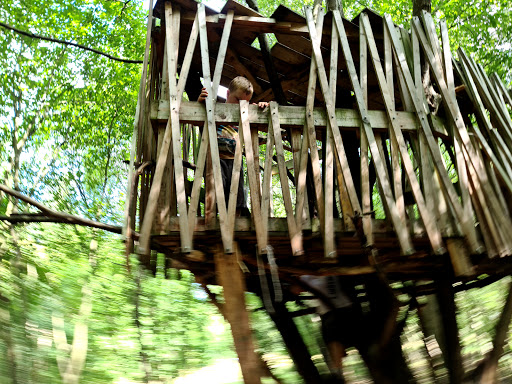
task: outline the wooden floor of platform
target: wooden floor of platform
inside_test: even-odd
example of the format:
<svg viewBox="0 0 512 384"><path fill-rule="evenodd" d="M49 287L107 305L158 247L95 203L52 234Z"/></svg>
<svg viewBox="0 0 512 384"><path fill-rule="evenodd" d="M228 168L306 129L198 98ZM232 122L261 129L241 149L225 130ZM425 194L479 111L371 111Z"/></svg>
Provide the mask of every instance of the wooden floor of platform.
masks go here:
<svg viewBox="0 0 512 384"><path fill-rule="evenodd" d="M324 256L323 241L316 221L309 223L303 233L304 255L293 256L286 226L286 218L272 218L269 224L269 244L281 275L302 275L306 274L323 275L365 275L375 273L376 269L370 262L369 255L372 248L363 247L355 231L343 230L341 218L336 220L335 225L337 256L329 259ZM374 242L373 249L377 251L377 260L380 270L394 280L432 280L451 263L449 254L435 255L431 252L430 243L420 227L414 231L413 242L415 253L408 255L401 254L399 244L396 236L384 220L375 220ZM151 236L151 248L166 255L169 266L188 269L197 274L207 274L214 271L214 254L222 251L221 233L216 219L210 226L206 226L203 219L199 217L194 236L194 252L183 254L180 250L180 234L176 217L171 222L171 229L168 233ZM257 274L257 239L249 218L236 218L235 240L240 248L243 262L246 266L248 273ZM468 281L484 274L502 276L512 273L512 260L508 257L490 259L484 255L471 255L473 272L465 276L453 276L453 281ZM156 261L148 257L142 259L142 263L151 270ZM264 268L269 269L267 262ZM455 240L444 238L445 241Z"/></svg>

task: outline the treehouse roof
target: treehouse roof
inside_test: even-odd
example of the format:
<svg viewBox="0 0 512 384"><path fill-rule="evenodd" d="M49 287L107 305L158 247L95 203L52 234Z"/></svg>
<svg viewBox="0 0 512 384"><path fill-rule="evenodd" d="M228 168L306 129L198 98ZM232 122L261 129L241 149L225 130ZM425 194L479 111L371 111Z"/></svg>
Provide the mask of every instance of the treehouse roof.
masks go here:
<svg viewBox="0 0 512 384"><path fill-rule="evenodd" d="M209 42L210 67L214 68L223 29L228 11L233 10L235 15L223 68L220 84L226 87L233 78L240 75L247 77L253 83L254 91L252 102L276 100L265 65L262 51L253 44L260 33L274 34L275 42L270 51L278 77L289 105L305 105L306 101L312 51L312 46L306 21L303 16L282 5L278 6L272 15L268 18L233 0L228 0L220 13L206 6L207 25ZM193 0L174 0L172 4L179 5L181 14L180 37L178 62L182 64L197 8L197 2ZM352 88L343 55L339 53L338 58L338 67L337 90L339 97L338 107L352 108L355 101L351 94ZM343 20L356 68L359 64L359 14L351 21ZM369 109L384 109L376 77L373 68L368 68L368 91L370 103ZM374 29L374 34L380 55L383 56L383 17L367 8L362 11L367 14ZM327 58L331 50L332 12L325 15L323 26L321 44L322 55ZM201 57L198 43L192 60L191 71L201 73ZM164 0L157 0L153 14L164 22ZM321 91L315 93L315 105L322 105L324 101ZM325 60L326 70L329 71L329 61ZM401 105L400 95L397 95L397 104Z"/></svg>

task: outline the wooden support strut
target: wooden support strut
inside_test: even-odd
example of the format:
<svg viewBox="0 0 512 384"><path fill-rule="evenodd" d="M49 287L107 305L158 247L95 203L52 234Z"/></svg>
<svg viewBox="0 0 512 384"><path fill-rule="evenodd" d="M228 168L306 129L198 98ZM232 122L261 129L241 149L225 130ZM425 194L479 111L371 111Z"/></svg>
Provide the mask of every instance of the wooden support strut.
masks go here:
<svg viewBox="0 0 512 384"><path fill-rule="evenodd" d="M127 243L129 248L131 248L130 232L134 230L135 220L135 215L130 213L135 211L137 194L131 195L132 185L136 183L133 176L134 172L134 164L136 153L136 145L138 140L141 123L140 117L144 115L145 107L145 100L144 96L146 87L147 70L149 54L149 50L151 41L151 33L153 14L153 0L150 0L149 5L149 12L146 33L146 42L143 63L143 72L141 76L135 116L130 154L130 161L128 175L127 199L125 205L123 228L123 237L127 237L128 239Z"/></svg>
<svg viewBox="0 0 512 384"><path fill-rule="evenodd" d="M465 217L460 204L458 200L458 196L448 175L444 166L437 142L432 133L425 111L424 106L418 95L418 91L414 84L408 65L403 48L399 41L394 25L389 16L385 16L386 25L391 37L393 48L396 55L398 65L398 69L404 78L413 102L415 110L418 116L418 120L421 126L421 132L424 136L434 163L435 169L441 180L441 186L446 199L450 204L454 211L458 221L461 223L464 233L468 240L472 253L483 253L483 248L477 238L475 230L472 221Z"/></svg>
<svg viewBox="0 0 512 384"><path fill-rule="evenodd" d="M205 101L207 116L207 123L205 127L209 136L209 144L211 151L212 166L215 186L215 191L221 229L221 235L226 253L231 253L230 240L226 226L227 213L220 163L214 111L215 107L215 99L214 90L212 86L211 81L209 58L208 41L205 17L205 9L203 4L198 4L199 35L200 39L202 68L204 85L207 91L208 95Z"/></svg>
<svg viewBox="0 0 512 384"><path fill-rule="evenodd" d="M177 191L178 208L180 215L180 232L182 251L187 252L191 251L191 246L187 218L187 208L184 181L184 177L180 143L180 129L179 112L181 99L181 95L177 95L176 73L177 67L177 59L174 55L168 54L168 67L170 91L170 116L165 131L159 155L157 159L153 181L149 195L144 219L142 224L139 248L139 253L144 254L148 254L150 249L150 240L153 222L155 215L165 169L171 144L171 138L174 137L172 141L172 150L174 158L175 176ZM172 33L173 19L173 10L170 3L165 3L166 36L167 52L175 52L177 41L177 36Z"/></svg>
<svg viewBox="0 0 512 384"><path fill-rule="evenodd" d="M361 118L363 123L363 127L367 136L371 153L374 160L377 176L381 189L384 204L387 208L392 222L397 234L403 254L412 254L414 251L410 236L404 223L401 221L397 211L395 202L391 193L391 186L386 174L382 156L379 152L375 137L367 115L367 110L359 83L350 48L344 26L339 11L334 10L333 13L346 62ZM320 52L318 52L319 58L321 60Z"/></svg>
<svg viewBox="0 0 512 384"><path fill-rule="evenodd" d="M285 163L283 143L282 144L281 130L279 121L278 104L275 102L270 102L270 114L269 135L273 134L275 142L276 152L283 199L287 217L288 229L291 242L292 253L296 256L303 254L302 237L301 231L298 230L296 220L294 216ZM299 212L300 216L303 213Z"/></svg>
<svg viewBox="0 0 512 384"><path fill-rule="evenodd" d="M450 94L442 73L440 61L436 60L435 56L427 41L418 18L413 18L413 26L418 34L424 52L430 65L437 83L440 89L446 109L454 124L457 129L454 128L455 138L461 141L463 152L471 177L474 178L471 182L475 183L476 190L482 206L486 214L491 220L495 220L499 224L497 228L501 236L507 244L507 249L511 244L511 240L512 224L508 218L503 217L502 212L499 206L499 201L488 179L487 173L474 147L471 142L467 131L464 125L461 114L455 99L455 95Z"/></svg>
<svg viewBox="0 0 512 384"><path fill-rule="evenodd" d="M416 176L414 168L408 153L407 147L402 133L400 127L396 126L395 120L394 109L390 97L388 85L384 76L384 73L369 20L365 13L361 15L374 67L389 118L391 127L391 134L392 140L396 141L400 155L418 207L419 212L425 226L426 231L433 249L436 254L444 254L446 250L442 242L441 235L434 218L428 210Z"/></svg>

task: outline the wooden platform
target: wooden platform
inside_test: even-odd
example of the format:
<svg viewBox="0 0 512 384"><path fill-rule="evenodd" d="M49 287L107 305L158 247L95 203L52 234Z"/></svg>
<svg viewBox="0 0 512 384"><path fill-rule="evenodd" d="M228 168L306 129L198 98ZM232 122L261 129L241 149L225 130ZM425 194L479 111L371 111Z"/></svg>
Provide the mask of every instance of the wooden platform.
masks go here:
<svg viewBox="0 0 512 384"><path fill-rule="evenodd" d="M379 268L398 279L428 279L447 267L455 279L466 280L482 273L506 273L512 250L512 222L510 217L512 190L512 122L507 105L512 105L510 95L496 75L490 77L461 50L456 62L450 53L446 24L440 23L441 37L437 38L435 26L429 14L413 19L411 32L395 27L390 20L366 10L351 21L342 19L337 11L313 19L311 10L306 8L304 17L280 6L269 19L231 0L220 13L189 0L158 1L154 11L160 26L148 25L147 72L141 84L131 161L130 198L126 210L125 231L129 248L133 246L133 232L140 232L137 249L144 263L151 269L151 250L159 251L182 266L198 272L212 269L213 255L220 250L229 256L237 243L251 273L259 255L265 258L271 248L282 274L368 274ZM218 124L238 124L240 133L235 156L235 168L243 168L250 198L250 218L236 218L234 204L225 206L216 134ZM214 97L220 87L241 73L254 84L254 101L271 101L265 111L245 102L226 104ZM421 51L429 65L437 99L426 93L421 80ZM268 53L250 45L260 33L274 33L278 41ZM205 104L181 100L185 90L192 101L204 84L209 94ZM230 201L236 200L236 176L232 179ZM376 208L386 220L372 219ZM279 104L275 100L281 93L285 97ZM373 251L376 261L368 257Z"/></svg>

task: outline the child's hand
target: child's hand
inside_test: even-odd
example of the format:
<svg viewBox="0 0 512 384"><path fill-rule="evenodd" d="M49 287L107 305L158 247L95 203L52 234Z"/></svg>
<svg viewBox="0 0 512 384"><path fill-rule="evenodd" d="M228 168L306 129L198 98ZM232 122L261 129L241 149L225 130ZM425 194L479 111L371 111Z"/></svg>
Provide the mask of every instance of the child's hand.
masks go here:
<svg viewBox="0 0 512 384"><path fill-rule="evenodd" d="M201 92L197 100L199 102L204 102L206 99L208 95L207 90L206 92L206 88L202 88Z"/></svg>
<svg viewBox="0 0 512 384"><path fill-rule="evenodd" d="M267 102L258 102L258 104L257 104L260 109L264 109L268 107L269 105L269 103Z"/></svg>

